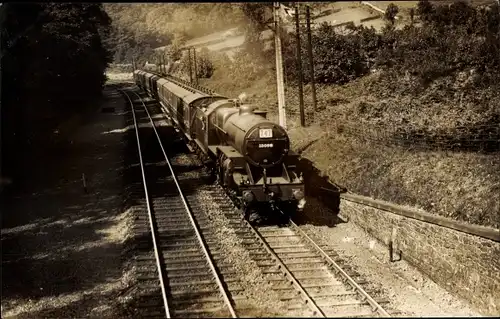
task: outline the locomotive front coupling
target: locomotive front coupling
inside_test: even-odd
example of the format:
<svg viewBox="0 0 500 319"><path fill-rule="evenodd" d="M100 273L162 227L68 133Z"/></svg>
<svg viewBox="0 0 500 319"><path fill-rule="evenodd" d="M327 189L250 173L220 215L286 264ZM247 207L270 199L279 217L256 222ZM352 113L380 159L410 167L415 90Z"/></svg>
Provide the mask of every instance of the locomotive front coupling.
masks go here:
<svg viewBox="0 0 500 319"><path fill-rule="evenodd" d="M297 200L297 206L299 210L302 210L304 207L306 203L305 196L304 192L300 189L294 189L292 192L294 199Z"/></svg>
<svg viewBox="0 0 500 319"><path fill-rule="evenodd" d="M252 191L246 190L247 191L243 191L242 198L242 199L247 206L255 200L255 196Z"/></svg>

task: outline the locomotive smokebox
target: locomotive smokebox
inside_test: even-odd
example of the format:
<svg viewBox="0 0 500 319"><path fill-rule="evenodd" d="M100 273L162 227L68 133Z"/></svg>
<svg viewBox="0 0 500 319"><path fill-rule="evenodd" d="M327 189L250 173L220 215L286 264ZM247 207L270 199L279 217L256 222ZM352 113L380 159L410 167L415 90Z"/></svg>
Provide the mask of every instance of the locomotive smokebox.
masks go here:
<svg viewBox="0 0 500 319"><path fill-rule="evenodd" d="M226 114L222 109L219 116L226 119L223 123L223 129L227 135L227 142L242 154L251 165L264 168L273 167L280 164L289 151L289 139L285 130L280 126L254 113L254 106L250 104L244 104L231 113Z"/></svg>

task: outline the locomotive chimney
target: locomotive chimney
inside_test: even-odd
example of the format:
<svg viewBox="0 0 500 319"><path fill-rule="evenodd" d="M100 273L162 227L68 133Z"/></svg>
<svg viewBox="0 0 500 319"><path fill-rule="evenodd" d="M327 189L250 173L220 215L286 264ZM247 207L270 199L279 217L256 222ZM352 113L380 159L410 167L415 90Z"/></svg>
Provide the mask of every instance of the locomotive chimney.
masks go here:
<svg viewBox="0 0 500 319"><path fill-rule="evenodd" d="M253 114L254 108L254 106L250 104L242 104L244 105L240 105L239 115L244 115Z"/></svg>

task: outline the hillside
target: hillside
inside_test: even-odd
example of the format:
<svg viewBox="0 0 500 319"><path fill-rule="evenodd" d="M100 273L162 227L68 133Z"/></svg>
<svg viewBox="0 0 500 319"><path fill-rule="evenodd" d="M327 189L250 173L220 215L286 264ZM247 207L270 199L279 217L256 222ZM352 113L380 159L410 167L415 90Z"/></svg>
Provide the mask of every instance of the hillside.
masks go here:
<svg viewBox="0 0 500 319"><path fill-rule="evenodd" d="M298 103L294 34L284 34L283 42L288 128L295 149L303 151L302 155L310 160L336 183L357 193L405 205L422 208L430 212L473 223L498 227L500 206L500 94L500 32L500 19L498 7L469 6L465 3L456 3L451 6L435 6L424 0L416 8L415 24L401 27L389 16L381 32L358 25L348 26L342 35L332 26L318 25L313 34L313 49L317 87L318 107L313 111L308 75L305 80L306 129L298 125ZM198 53L212 69L199 82L231 98L245 91L252 102L269 111L271 119L276 119L277 104L273 47L265 49L262 39L248 38L241 52L234 54L232 61L222 52L205 50ZM246 18L257 33L263 30L259 24L267 7L263 4L254 6ZM303 46L303 70L309 70ZM178 75L187 77L185 66Z"/></svg>
<svg viewBox="0 0 500 319"><path fill-rule="evenodd" d="M173 43L182 43L191 38L198 37L218 31L241 25L244 18L238 4L210 3L152 3L130 4L108 3L103 6L111 18L114 31L109 41L115 49L114 63L131 63L133 56L141 62L151 59L154 48Z"/></svg>
<svg viewBox="0 0 500 319"><path fill-rule="evenodd" d="M312 110L310 86L305 84L306 128L299 127L298 89L294 80L295 62L292 42L284 42L285 63L288 127L295 149L303 150L302 155L310 160L336 183L360 194L418 208L471 223L498 227L500 206L500 98L498 80L485 81L492 75L495 79L499 65L499 43L498 32L493 43L480 42L485 38L462 34L455 25L453 32L444 25L439 33L435 31L437 27L431 25L423 28L388 31L378 38L360 29L361 37L349 36L343 40L326 29L313 45L316 62L316 76L322 76L327 81L342 81L342 83L317 83L318 109ZM202 79L202 83L220 93L234 97L245 91L252 102L271 112L271 117L276 119L277 103L273 51L257 60L254 55L241 52L231 63L214 53L215 72L210 79ZM380 41L383 48L385 39L399 37L399 44L392 49L348 48L354 41ZM368 70L359 69L359 73L352 73L356 66L356 52L363 52L359 58L360 67L364 64L362 56L372 54L373 64ZM327 50L322 51L321 43L330 43ZM330 67L322 71L319 63L324 63ZM426 41L430 46L418 46L419 41ZM346 79L338 78L339 74L346 74ZM493 21L499 22L498 16L492 16Z"/></svg>

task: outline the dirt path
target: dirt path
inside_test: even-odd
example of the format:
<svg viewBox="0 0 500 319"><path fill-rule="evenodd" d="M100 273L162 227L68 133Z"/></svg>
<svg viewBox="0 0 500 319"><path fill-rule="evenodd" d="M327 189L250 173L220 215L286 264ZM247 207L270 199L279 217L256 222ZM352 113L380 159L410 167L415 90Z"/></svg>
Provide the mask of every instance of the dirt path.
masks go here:
<svg viewBox="0 0 500 319"><path fill-rule="evenodd" d="M115 107L115 113L103 113L99 107L85 119L66 129L72 133L51 141L37 154L30 159L30 182L20 191L2 199L2 318L83 317L116 318L118 308L116 299L120 291L125 288L122 278L123 268L121 257L126 230L127 214L122 211L122 192L124 185L122 178L124 134L119 130L125 126L123 112L126 106L122 97L114 90L106 88L104 92L104 102L100 107ZM85 174L89 192L84 192L81 174ZM109 133L117 128L117 133Z"/></svg>

